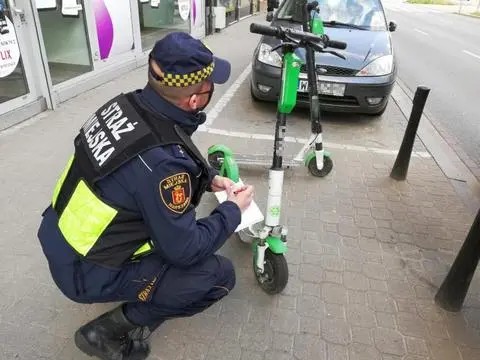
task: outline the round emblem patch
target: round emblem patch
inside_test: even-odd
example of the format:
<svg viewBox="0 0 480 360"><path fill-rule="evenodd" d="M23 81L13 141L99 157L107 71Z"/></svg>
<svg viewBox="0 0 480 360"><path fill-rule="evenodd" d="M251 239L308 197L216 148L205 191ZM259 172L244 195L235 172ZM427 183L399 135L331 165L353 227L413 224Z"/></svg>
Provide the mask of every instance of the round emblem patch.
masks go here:
<svg viewBox="0 0 480 360"><path fill-rule="evenodd" d="M162 180L159 185L160 194L163 202L169 210L175 213L182 214L189 207L191 200L191 187L190 174L183 172L168 177Z"/></svg>

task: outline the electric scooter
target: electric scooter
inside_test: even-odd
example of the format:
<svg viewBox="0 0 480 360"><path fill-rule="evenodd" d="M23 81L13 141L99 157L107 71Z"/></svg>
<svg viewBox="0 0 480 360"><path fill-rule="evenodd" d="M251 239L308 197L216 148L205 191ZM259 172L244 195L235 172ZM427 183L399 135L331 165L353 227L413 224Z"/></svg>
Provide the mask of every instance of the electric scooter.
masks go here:
<svg viewBox="0 0 480 360"><path fill-rule="evenodd" d="M245 235L252 238L253 258L253 267L256 278L260 286L266 293L273 294L280 293L288 283L288 265L284 255L287 250L287 239L288 229L280 224L281 206L284 170L283 165L283 153L287 114L290 114L296 105L300 71L303 61L295 53L297 48L306 48L307 67L311 106L317 108L312 110L312 129L314 133L310 144L315 143L314 151L305 156L305 162L312 173L316 176L325 176L323 167L325 154L322 147L321 130L319 119L317 84L314 65L313 50L320 52L329 52L344 59L343 56L333 51L324 50L328 47L342 49L346 48L346 43L330 40L325 34L317 35L310 32L280 27L272 27L253 23L250 27L250 32L262 35L275 37L281 40L280 44L271 50L282 49L281 90L277 107L277 115L272 166L269 170L269 187L265 222L251 225L247 228L239 231L239 235ZM208 151L208 160L211 166L219 170L220 175L228 177L237 183L241 183L237 158L233 156L231 149L222 144L211 146ZM322 23L311 26L319 32L323 29ZM310 13L308 4L304 9ZM309 146L305 146L304 153Z"/></svg>
<svg viewBox="0 0 480 360"><path fill-rule="evenodd" d="M283 165L287 168L299 166L306 166L311 175L318 177L324 177L328 175L333 168L333 163L330 152L324 149L323 144L321 117L318 94L318 87L316 79L316 72L314 49L310 45L305 47L305 61L302 60L302 65L306 65L309 97L311 128L311 135L302 148L293 158L286 156L283 157ZM263 156L253 155L233 154L228 147L221 145L213 145L208 150L208 157L219 170L221 161L224 161L224 156L233 156L237 164L252 165L268 165L269 161ZM302 14L302 23L303 31L312 33L320 36L324 35L323 23L319 15L319 9L318 2L307 3L307 1L297 2ZM328 46L333 48L344 49L345 47L339 45L344 43L333 42ZM345 59L343 55L337 53L332 51L322 50L321 52L330 53L341 58ZM271 51L278 49L277 47Z"/></svg>

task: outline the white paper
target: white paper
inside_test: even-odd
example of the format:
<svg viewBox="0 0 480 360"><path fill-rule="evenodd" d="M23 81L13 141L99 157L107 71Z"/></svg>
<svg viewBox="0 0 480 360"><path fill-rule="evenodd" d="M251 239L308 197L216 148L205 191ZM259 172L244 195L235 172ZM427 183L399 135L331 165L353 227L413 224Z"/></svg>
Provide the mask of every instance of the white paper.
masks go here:
<svg viewBox="0 0 480 360"><path fill-rule="evenodd" d="M235 232L238 232L252 225L260 222L264 220L263 214L260 210L256 203L252 201L249 207L242 213L242 217L240 225L236 228ZM224 202L227 198L227 194L225 190L220 192L215 192L215 195L220 203ZM240 178L237 186L241 186L244 184Z"/></svg>

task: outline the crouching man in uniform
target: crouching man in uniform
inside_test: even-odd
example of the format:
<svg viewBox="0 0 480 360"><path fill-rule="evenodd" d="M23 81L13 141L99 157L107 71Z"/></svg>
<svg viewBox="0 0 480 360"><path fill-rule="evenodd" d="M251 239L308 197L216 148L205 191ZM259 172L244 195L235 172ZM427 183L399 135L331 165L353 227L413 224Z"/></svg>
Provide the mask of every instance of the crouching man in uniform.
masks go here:
<svg viewBox="0 0 480 360"><path fill-rule="evenodd" d="M204 310L227 295L235 285L235 273L231 262L222 256L214 255L241 222L241 214L253 200L253 188L245 185L240 192L232 190L232 181L217 174L206 162L191 140L191 135L207 118L203 111L211 99L215 84L225 83L230 75L230 63L215 57L203 43L184 33L172 33L156 43L149 57L148 83L144 89L116 96L98 109L83 126L74 140L74 151L54 190L51 203L44 212L38 235L54 281L65 296L78 303L123 302L120 306L89 322L77 330L74 337L77 347L88 355L108 360L145 359L151 351L143 330L153 331L167 319L191 316ZM197 220L195 211L204 191L227 191L228 199L216 207L208 217Z"/></svg>

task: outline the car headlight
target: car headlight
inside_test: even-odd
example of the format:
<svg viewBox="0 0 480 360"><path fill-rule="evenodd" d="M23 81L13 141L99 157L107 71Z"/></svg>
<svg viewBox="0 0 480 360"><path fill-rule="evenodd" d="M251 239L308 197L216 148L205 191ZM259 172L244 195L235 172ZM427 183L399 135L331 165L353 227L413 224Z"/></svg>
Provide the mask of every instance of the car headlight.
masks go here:
<svg viewBox="0 0 480 360"><path fill-rule="evenodd" d="M275 51L271 51L272 47L270 45L263 43L261 43L258 54L258 61L259 61L268 65L274 66L277 67L281 67L282 61L282 59L280 55Z"/></svg>
<svg viewBox="0 0 480 360"><path fill-rule="evenodd" d="M367 65L357 73L357 76L379 76L391 74L393 70L393 55L387 55L378 58L374 60Z"/></svg>

